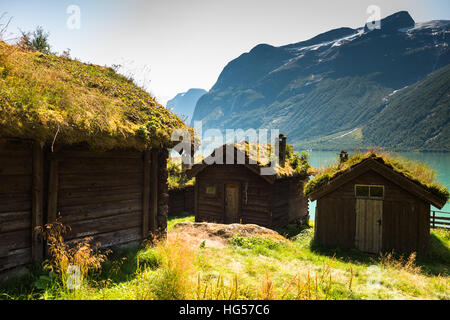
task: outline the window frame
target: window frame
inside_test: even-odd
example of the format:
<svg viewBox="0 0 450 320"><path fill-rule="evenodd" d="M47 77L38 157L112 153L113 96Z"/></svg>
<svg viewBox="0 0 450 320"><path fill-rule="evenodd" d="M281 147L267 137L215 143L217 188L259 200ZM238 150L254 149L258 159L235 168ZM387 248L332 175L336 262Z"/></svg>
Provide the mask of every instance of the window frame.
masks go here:
<svg viewBox="0 0 450 320"><path fill-rule="evenodd" d="M205 184L204 187L204 195L208 197L217 197L217 185L215 184ZM208 193L208 188L214 188L214 193Z"/></svg>
<svg viewBox="0 0 450 320"><path fill-rule="evenodd" d="M355 184L354 187L354 192L355 198L360 199L368 199L379 200L383 200L385 195L385 186L383 185L377 185L359 184ZM371 194L370 189L371 191L371 187L375 187L382 188L382 197L376 197L369 195ZM357 187L367 187L369 188L368 192L368 196L357 196L356 189L357 191Z"/></svg>

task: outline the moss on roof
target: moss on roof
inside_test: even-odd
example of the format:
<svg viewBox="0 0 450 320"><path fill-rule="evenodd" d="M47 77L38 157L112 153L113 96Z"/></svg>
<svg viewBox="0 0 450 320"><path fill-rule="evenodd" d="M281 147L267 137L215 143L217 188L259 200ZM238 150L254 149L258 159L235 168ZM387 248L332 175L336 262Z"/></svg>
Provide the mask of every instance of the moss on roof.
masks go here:
<svg viewBox="0 0 450 320"><path fill-rule="evenodd" d="M421 186L426 190L435 195L444 202L448 201L449 195L449 191L443 186L435 182L436 172L432 169L423 163L420 163L398 157L393 157L385 153L370 151L364 154L360 153L356 154L347 161L343 163L339 163L330 166L324 169L305 185L304 192L306 196L324 186L337 177L348 172L352 168L364 161L370 158L374 159L386 165L396 172L400 174Z"/></svg>
<svg viewBox="0 0 450 320"><path fill-rule="evenodd" d="M134 84L132 80L118 74L111 68L88 64L55 55L46 55L39 52L25 51L0 41L0 137L14 137L34 139L50 142L56 137L56 144L88 143L92 147L107 149L118 147L130 147L139 149L154 146L170 144L170 136L173 129L186 127L182 121L163 106L159 104L145 91Z"/></svg>
<svg viewBox="0 0 450 320"><path fill-rule="evenodd" d="M194 186L195 182L195 178L190 178L186 175L186 171L182 170L182 166L181 157L176 158L170 157L167 162L168 176L168 186L169 190L179 190L184 189L188 187Z"/></svg>
<svg viewBox="0 0 450 320"><path fill-rule="evenodd" d="M286 144L286 159L284 168L277 164L275 169L277 178L289 177L294 176L311 174L312 169L309 163L309 155L304 152L300 155L295 153L292 145ZM266 144L266 145L255 143L249 143L246 141L241 142L233 144L240 151L245 153L248 158L256 161L259 166L269 166L274 157L271 153L272 144Z"/></svg>

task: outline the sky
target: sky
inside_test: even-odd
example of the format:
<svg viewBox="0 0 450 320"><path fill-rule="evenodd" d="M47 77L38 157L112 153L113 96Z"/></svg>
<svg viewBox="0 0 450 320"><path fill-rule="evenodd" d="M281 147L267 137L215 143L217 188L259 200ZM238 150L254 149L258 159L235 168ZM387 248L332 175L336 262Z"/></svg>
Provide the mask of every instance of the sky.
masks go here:
<svg viewBox="0 0 450 320"><path fill-rule="evenodd" d="M143 86L163 104L178 93L186 91L190 88L202 88L208 90L212 87L226 64L261 43L279 46L308 39L320 33L339 27L362 27L372 15L366 9L371 5L379 6L381 18L401 10L407 10L416 22L443 19L450 20L450 1L446 0L340 0L316 0L312 1L292 0L139 0L52 0L41 1L33 0L0 0L0 13L5 12L12 18L8 28L8 39L12 39L20 34L19 30L28 31L33 30L39 25L50 33L49 39L53 51L60 53L70 47L71 56L82 61L102 65L122 65L120 72L132 76L139 85ZM68 10L75 6L76 11Z"/></svg>

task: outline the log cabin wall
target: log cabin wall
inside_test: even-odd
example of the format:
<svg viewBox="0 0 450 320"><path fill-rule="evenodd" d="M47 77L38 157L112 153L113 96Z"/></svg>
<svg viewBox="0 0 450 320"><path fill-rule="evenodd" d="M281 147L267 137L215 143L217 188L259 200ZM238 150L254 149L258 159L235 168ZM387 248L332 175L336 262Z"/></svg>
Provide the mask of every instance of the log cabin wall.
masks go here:
<svg viewBox="0 0 450 320"><path fill-rule="evenodd" d="M303 185L310 179L306 176L296 176L294 177L289 177L277 180L273 187L273 195L274 199L272 208L273 222L273 226L284 226L290 223L306 223L309 216L308 211L308 199L303 194Z"/></svg>
<svg viewBox="0 0 450 320"><path fill-rule="evenodd" d="M194 186L191 186L180 189L174 189L169 191L169 209L168 216L177 216L185 212L194 213Z"/></svg>
<svg viewBox="0 0 450 320"><path fill-rule="evenodd" d="M17 139L1 139L0 144L0 272L29 264L30 262L40 263L44 257L44 242L37 228L55 220L60 213L62 223L70 226L71 230L65 237L66 240L75 240L93 236L94 244L100 242L103 248L136 242L148 236L152 232L165 232L167 215L167 150L156 149L140 152L129 150L116 150L105 152L97 152L69 147L53 152L41 143Z"/></svg>
<svg viewBox="0 0 450 320"><path fill-rule="evenodd" d="M356 219L355 208L356 202L354 184L373 185L384 185L384 192L382 222L382 251L398 250L404 252L422 250L426 249L429 241L430 230L429 223L429 215L430 205L424 201L419 199L381 175L373 171L370 171L345 184L338 189L317 200L315 228L315 238L327 246L338 246L351 248L355 247Z"/></svg>
<svg viewBox="0 0 450 320"><path fill-rule="evenodd" d="M0 143L0 271L25 265L32 262L32 236L33 192L33 143L28 141L10 141L2 140Z"/></svg>
<svg viewBox="0 0 450 320"><path fill-rule="evenodd" d="M273 202L272 205L272 225L278 227L287 225L289 221L289 203L290 183L289 179L280 179L275 182L272 187Z"/></svg>
<svg viewBox="0 0 450 320"><path fill-rule="evenodd" d="M235 184L239 185L240 192L239 209L239 222L256 224L264 226L271 226L271 185L257 174L251 171L243 165L210 165L196 176L195 195L195 209L196 221L202 221L224 223L225 212L224 203L224 194L225 184ZM210 195L205 192L208 186L215 186L215 195Z"/></svg>
<svg viewBox="0 0 450 320"><path fill-rule="evenodd" d="M158 179L157 196L158 209L156 223L157 221L157 233L165 235L167 226L168 211L169 211L168 205L169 201L168 186L168 179L167 160L169 155L167 149L161 149L157 156L158 162L158 170L157 168L158 176L154 179Z"/></svg>
<svg viewBox="0 0 450 320"><path fill-rule="evenodd" d="M61 215L61 222L72 229L65 237L66 240L78 240L88 236L93 237L94 243L100 242L102 247L106 247L141 240L143 235L144 156L142 152L132 151L123 151L96 152L88 151L63 151L48 155L51 164L49 187L49 200L48 221L53 221L57 215ZM56 170L56 177L52 179L52 170ZM54 188L57 192L56 196L51 195Z"/></svg>
<svg viewBox="0 0 450 320"><path fill-rule="evenodd" d="M246 181L242 182L241 192L242 206L241 213L242 223L247 224L255 224L267 227L272 227L272 210L271 206L272 200L271 185L258 175L245 168L246 172Z"/></svg>
<svg viewBox="0 0 450 320"><path fill-rule="evenodd" d="M308 223L309 217L309 209L308 198L304 196L303 192L304 186L308 181L310 177L304 177L299 176L290 178L289 196L289 214L288 218L290 223L298 223L303 224Z"/></svg>

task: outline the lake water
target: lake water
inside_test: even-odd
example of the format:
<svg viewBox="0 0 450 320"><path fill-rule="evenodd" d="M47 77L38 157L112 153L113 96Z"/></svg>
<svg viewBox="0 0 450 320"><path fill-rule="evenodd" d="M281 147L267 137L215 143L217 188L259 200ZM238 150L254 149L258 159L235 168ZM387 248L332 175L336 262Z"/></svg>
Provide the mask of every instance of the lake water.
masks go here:
<svg viewBox="0 0 450 320"><path fill-rule="evenodd" d="M450 190L450 153L432 153L410 152L398 152L397 154L403 157L413 160L425 163L437 172L437 181ZM339 156L339 151L310 151L310 162L313 167L320 169L336 162ZM315 201L310 203L309 207L310 219L314 220L315 207L316 203ZM442 211L450 212L450 203L448 202L441 210ZM439 210L432 206L431 210Z"/></svg>

